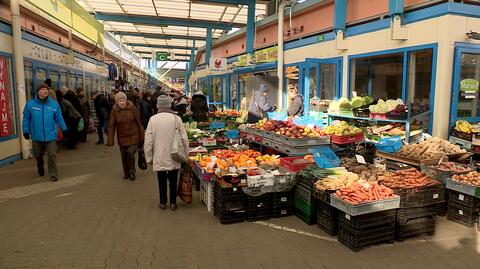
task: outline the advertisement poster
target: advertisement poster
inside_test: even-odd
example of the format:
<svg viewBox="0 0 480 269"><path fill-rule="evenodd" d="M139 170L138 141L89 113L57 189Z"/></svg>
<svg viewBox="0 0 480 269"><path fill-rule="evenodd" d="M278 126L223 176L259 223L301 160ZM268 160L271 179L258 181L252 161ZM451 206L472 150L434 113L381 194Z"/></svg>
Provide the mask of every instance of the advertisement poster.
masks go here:
<svg viewBox="0 0 480 269"><path fill-rule="evenodd" d="M11 129L9 109L8 99L9 83L9 79L7 74L7 70L8 66L7 63L7 59L3 57L0 57L0 137L3 137L11 135Z"/></svg>

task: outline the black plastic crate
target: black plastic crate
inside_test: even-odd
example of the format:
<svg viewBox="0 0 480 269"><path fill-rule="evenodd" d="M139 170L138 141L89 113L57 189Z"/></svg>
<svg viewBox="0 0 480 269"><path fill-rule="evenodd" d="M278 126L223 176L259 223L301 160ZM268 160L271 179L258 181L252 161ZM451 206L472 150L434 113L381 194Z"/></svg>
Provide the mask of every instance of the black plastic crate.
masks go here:
<svg viewBox="0 0 480 269"><path fill-rule="evenodd" d="M320 201L322 201L326 203L330 203L330 195L336 191L330 190L325 190L325 191L314 188L313 192L313 196Z"/></svg>
<svg viewBox="0 0 480 269"><path fill-rule="evenodd" d="M248 208L262 208L267 207L271 208L273 204L272 195L270 194L262 194L264 195L256 196L251 196L247 195L246 198L247 209Z"/></svg>
<svg viewBox="0 0 480 269"><path fill-rule="evenodd" d="M242 190L241 187L224 187L226 188L221 187L218 183L215 182L214 185L214 193L216 193L219 197L226 198L244 197L245 195Z"/></svg>
<svg viewBox="0 0 480 269"><path fill-rule="evenodd" d="M297 174L296 178L297 180L297 185L300 185L310 190L313 190L315 184L317 180L316 178L308 178Z"/></svg>
<svg viewBox="0 0 480 269"><path fill-rule="evenodd" d="M434 204L441 203L446 201L445 188L441 183L437 185L415 188L410 188L398 189L394 190L395 194L399 195L401 199L400 202L400 208L420 207Z"/></svg>
<svg viewBox="0 0 480 269"><path fill-rule="evenodd" d="M308 225L312 225L317 223L317 214L310 214L307 212L305 212L298 208L295 208L295 215L298 217Z"/></svg>
<svg viewBox="0 0 480 269"><path fill-rule="evenodd" d="M235 212L223 213L215 209L214 208L214 212L217 218L221 224L228 224L244 222L245 220L245 212Z"/></svg>
<svg viewBox="0 0 480 269"><path fill-rule="evenodd" d="M441 203L437 204L436 213L437 216L445 216L447 214L448 206L448 202L443 202L445 203Z"/></svg>
<svg viewBox="0 0 480 269"><path fill-rule="evenodd" d="M288 191L290 192L283 192L273 193L272 200L273 198L273 208L278 208L287 206L291 206L293 209L294 203L294 195L293 191Z"/></svg>
<svg viewBox="0 0 480 269"><path fill-rule="evenodd" d="M301 185L296 185L294 189L294 196L296 196L301 198L306 201L310 203L314 200L313 191L313 189L309 189Z"/></svg>
<svg viewBox="0 0 480 269"><path fill-rule="evenodd" d="M340 222L338 229L338 241L348 247L354 251L358 251L368 246L369 246L381 243L393 243L395 236L395 227L387 224L380 225L361 232L350 227Z"/></svg>
<svg viewBox="0 0 480 269"><path fill-rule="evenodd" d="M421 207L407 208L403 208L397 209L396 214L396 222L399 224L404 224L408 222L409 220L414 219L431 216L436 216L437 212L438 205L432 205L428 206Z"/></svg>
<svg viewBox="0 0 480 269"><path fill-rule="evenodd" d="M427 233L430 235L434 235L435 231L435 216L425 216L417 218L410 219L405 223L401 224L397 223L396 230L396 239L399 241L403 241L407 238Z"/></svg>
<svg viewBox="0 0 480 269"><path fill-rule="evenodd" d="M454 203L458 205L461 205L467 208L479 208L480 210L480 199L476 198L476 197L461 193L456 191L450 190L449 189L448 202L450 203Z"/></svg>
<svg viewBox="0 0 480 269"><path fill-rule="evenodd" d="M380 226L386 224L393 226L395 225L396 215L396 209L391 209L393 210L388 210L372 213L355 216L352 216L342 212L339 212L338 218L340 222L351 227L352 229L357 230L367 230L372 227Z"/></svg>
<svg viewBox="0 0 480 269"><path fill-rule="evenodd" d="M317 223L320 228L328 234L333 236L337 235L338 231L338 210L329 204L321 201L319 201L318 206Z"/></svg>
<svg viewBox="0 0 480 269"><path fill-rule="evenodd" d="M473 227L477 222L478 224L480 216L478 210L475 210L472 208L469 209L457 204L451 203L449 203L448 208L447 215L447 219L455 222L459 223L468 227Z"/></svg>
<svg viewBox="0 0 480 269"><path fill-rule="evenodd" d="M272 210L272 217L276 218L281 217L290 216L294 214L295 210L293 205L286 205L288 206L274 207Z"/></svg>
<svg viewBox="0 0 480 269"><path fill-rule="evenodd" d="M246 201L246 219L250 221L263 220L271 218L272 214L273 204L272 194L264 194L259 196L247 196Z"/></svg>

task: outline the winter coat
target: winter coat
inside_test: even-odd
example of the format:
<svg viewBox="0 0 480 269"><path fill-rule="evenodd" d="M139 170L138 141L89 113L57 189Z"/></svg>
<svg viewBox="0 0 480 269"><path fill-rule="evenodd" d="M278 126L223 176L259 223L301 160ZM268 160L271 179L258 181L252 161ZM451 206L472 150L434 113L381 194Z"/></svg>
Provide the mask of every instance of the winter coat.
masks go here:
<svg viewBox="0 0 480 269"><path fill-rule="evenodd" d="M179 128L181 140L187 153L189 150L189 146L187 134L181 119L180 117L172 113L161 112L153 116L152 116L148 124L145 136L144 150L147 163L153 162L153 171L168 171L178 169L181 167L181 163L171 158L172 145L175 143L174 139L175 127Z"/></svg>
<svg viewBox="0 0 480 269"><path fill-rule="evenodd" d="M117 132L117 139L119 146L123 146L134 145L139 144L144 138L144 134L139 115L138 109L134 106L132 102L127 101L127 106L123 109L119 107L118 103L114 105L109 119L108 134L108 145L114 145L114 136L116 130Z"/></svg>
<svg viewBox="0 0 480 269"><path fill-rule="evenodd" d="M44 142L57 141L57 126L58 124L63 131L67 131L67 127L64 121L60 105L49 97L48 96L46 101L41 101L36 95L35 99L29 100L26 104L23 113L23 120L22 125L23 133L30 134L32 141Z"/></svg>
<svg viewBox="0 0 480 269"><path fill-rule="evenodd" d="M270 112L275 110L275 107L271 106L268 102L266 96L263 95L260 91L256 91L252 97L249 104L248 111L248 120L246 120L250 123L255 123L259 120L267 116L265 112Z"/></svg>
<svg viewBox="0 0 480 269"><path fill-rule="evenodd" d="M83 108L81 104L80 99L73 91L69 90L63 97L63 98L71 103L77 112L81 115L83 114Z"/></svg>
<svg viewBox="0 0 480 269"><path fill-rule="evenodd" d="M108 102L108 97L101 93L97 94L94 98L94 106L96 114L97 117L100 122L108 120L111 110L111 105L109 101Z"/></svg>
<svg viewBox="0 0 480 269"><path fill-rule="evenodd" d="M135 106L138 106L138 98L133 90L129 90L126 92L127 100L132 102Z"/></svg>
<svg viewBox="0 0 480 269"><path fill-rule="evenodd" d="M61 106L64 118L67 119L72 119L76 120L81 118L82 116L74 107L71 102L68 101L62 98L60 101Z"/></svg>
<svg viewBox="0 0 480 269"><path fill-rule="evenodd" d="M192 99L190 108L192 112L192 117L195 121L200 122L204 122L208 121L208 114L209 110L206 96L198 94L193 96Z"/></svg>
<svg viewBox="0 0 480 269"><path fill-rule="evenodd" d="M80 102L82 107L82 116L87 123L91 113L90 108L90 104L89 100L85 97L81 97L83 98L80 98Z"/></svg>
<svg viewBox="0 0 480 269"><path fill-rule="evenodd" d="M174 109L180 117L186 113L188 107L188 103L186 99L182 97L179 98L181 99L176 102L174 102Z"/></svg>
<svg viewBox="0 0 480 269"><path fill-rule="evenodd" d="M296 95L291 99L288 110L288 116L303 116L304 110L303 97L300 95Z"/></svg>
<svg viewBox="0 0 480 269"><path fill-rule="evenodd" d="M142 100L139 105L140 119L141 119L142 127L146 130L149 120L153 114L154 111L153 110L150 104L147 100Z"/></svg>

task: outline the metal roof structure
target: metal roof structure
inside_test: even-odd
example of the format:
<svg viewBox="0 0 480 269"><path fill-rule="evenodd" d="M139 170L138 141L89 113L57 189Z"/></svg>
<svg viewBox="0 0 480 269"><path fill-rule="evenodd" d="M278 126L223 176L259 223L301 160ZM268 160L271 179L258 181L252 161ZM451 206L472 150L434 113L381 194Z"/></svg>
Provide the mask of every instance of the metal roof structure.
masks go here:
<svg viewBox="0 0 480 269"><path fill-rule="evenodd" d="M76 0L80 5L88 11L94 14L96 18L104 23L104 30L111 33L117 37L121 37L123 43L127 45L134 51L166 51L178 55L175 60L188 60L191 52L189 48L205 46L205 38L207 34L206 26L212 28L212 38L218 38L225 33L247 25L247 5L241 5L246 0L111 0ZM256 0L255 16L265 15L266 9L265 1Z"/></svg>

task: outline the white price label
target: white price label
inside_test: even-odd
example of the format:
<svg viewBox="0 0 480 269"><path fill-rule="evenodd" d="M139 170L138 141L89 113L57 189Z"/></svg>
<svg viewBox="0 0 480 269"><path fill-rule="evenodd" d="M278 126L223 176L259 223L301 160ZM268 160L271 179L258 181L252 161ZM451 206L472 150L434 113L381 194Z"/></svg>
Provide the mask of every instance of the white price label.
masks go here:
<svg viewBox="0 0 480 269"><path fill-rule="evenodd" d="M439 196L439 194L433 194L433 199L437 199Z"/></svg>
<svg viewBox="0 0 480 269"><path fill-rule="evenodd" d="M285 183L286 182L286 178L285 177L281 177L279 180L280 183Z"/></svg>
<svg viewBox="0 0 480 269"><path fill-rule="evenodd" d="M281 202L287 202L287 197L281 197Z"/></svg>
<svg viewBox="0 0 480 269"><path fill-rule="evenodd" d="M246 184L247 182L247 180L245 179L241 179L241 184Z"/></svg>
<svg viewBox="0 0 480 269"><path fill-rule="evenodd" d="M237 190L236 186L235 188L234 186L233 191L236 192Z"/></svg>
<svg viewBox="0 0 480 269"><path fill-rule="evenodd" d="M458 212L460 215L464 215L464 214L463 210L459 210Z"/></svg>
<svg viewBox="0 0 480 269"><path fill-rule="evenodd" d="M458 199L462 201L464 201L464 195L463 194L459 194L459 195Z"/></svg>
<svg viewBox="0 0 480 269"><path fill-rule="evenodd" d="M366 164L365 158L363 156L356 154L358 155L355 155L357 162L361 164Z"/></svg>
<svg viewBox="0 0 480 269"><path fill-rule="evenodd" d="M351 216L347 214L345 214L345 218L349 220L351 219Z"/></svg>
<svg viewBox="0 0 480 269"><path fill-rule="evenodd" d="M281 215L286 215L287 214L287 210L281 210Z"/></svg>

